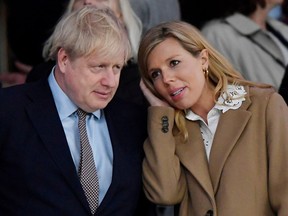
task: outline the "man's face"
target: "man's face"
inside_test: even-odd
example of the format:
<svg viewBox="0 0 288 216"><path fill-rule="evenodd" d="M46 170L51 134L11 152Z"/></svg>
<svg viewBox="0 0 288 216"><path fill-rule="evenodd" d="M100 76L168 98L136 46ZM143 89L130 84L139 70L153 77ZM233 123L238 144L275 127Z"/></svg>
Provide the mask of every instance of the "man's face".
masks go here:
<svg viewBox="0 0 288 216"><path fill-rule="evenodd" d="M93 112L99 109L104 109L113 97L118 87L121 70L124 64L124 54L106 55L105 56L100 53L94 53L87 57L80 57L72 60L67 56L65 51L61 49L58 54L60 73L59 80L56 73L56 79L61 88L76 105L87 112Z"/></svg>

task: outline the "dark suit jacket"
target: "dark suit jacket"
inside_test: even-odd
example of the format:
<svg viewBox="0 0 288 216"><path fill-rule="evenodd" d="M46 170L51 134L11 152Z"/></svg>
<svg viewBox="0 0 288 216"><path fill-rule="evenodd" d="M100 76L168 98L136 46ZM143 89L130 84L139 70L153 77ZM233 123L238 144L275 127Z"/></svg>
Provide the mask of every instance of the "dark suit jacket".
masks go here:
<svg viewBox="0 0 288 216"><path fill-rule="evenodd" d="M288 104L288 66L287 64L284 76L282 80L282 82L279 89L279 92L284 99L287 104Z"/></svg>
<svg viewBox="0 0 288 216"><path fill-rule="evenodd" d="M28 84L6 88L0 90L0 207L0 215L11 216L83 216L90 215L87 202L76 172L65 136L47 80ZM143 154L142 145L146 136L146 109L142 110L137 106L124 102L114 98L104 110L113 147L114 158L112 183L96 214L103 216L134 216L144 215L147 206L143 207L140 201L142 192L142 170L141 166ZM136 211L136 207L140 207L140 212Z"/></svg>

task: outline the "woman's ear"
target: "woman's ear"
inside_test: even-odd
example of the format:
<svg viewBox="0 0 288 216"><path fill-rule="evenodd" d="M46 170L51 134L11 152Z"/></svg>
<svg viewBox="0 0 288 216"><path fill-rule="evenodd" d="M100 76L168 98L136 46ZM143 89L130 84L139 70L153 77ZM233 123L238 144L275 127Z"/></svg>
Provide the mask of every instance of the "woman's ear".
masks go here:
<svg viewBox="0 0 288 216"><path fill-rule="evenodd" d="M203 68L208 68L209 63L209 59L208 50L206 49L204 49L200 52L200 56L202 63Z"/></svg>

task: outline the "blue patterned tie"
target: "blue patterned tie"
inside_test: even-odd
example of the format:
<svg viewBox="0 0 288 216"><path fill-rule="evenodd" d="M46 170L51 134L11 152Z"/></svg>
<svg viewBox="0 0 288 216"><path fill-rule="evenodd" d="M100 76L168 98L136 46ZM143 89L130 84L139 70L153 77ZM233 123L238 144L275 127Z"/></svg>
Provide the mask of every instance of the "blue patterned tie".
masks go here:
<svg viewBox="0 0 288 216"><path fill-rule="evenodd" d="M86 117L87 113L84 111L78 108L77 113L79 117L78 126L80 134L80 142L81 146L80 161L78 173L82 187L84 191L90 207L92 215L93 214L95 213L99 203L99 185L97 173L95 165L92 151L87 134L86 127Z"/></svg>

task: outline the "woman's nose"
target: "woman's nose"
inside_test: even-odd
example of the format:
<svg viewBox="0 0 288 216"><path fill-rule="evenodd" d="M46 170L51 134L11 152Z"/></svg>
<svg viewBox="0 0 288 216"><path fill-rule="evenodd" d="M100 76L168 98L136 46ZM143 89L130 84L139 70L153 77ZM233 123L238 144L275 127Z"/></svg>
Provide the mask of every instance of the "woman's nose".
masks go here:
<svg viewBox="0 0 288 216"><path fill-rule="evenodd" d="M176 78L172 75L174 74L168 71L164 72L162 72L162 78L163 82L167 84L174 81L175 79Z"/></svg>

